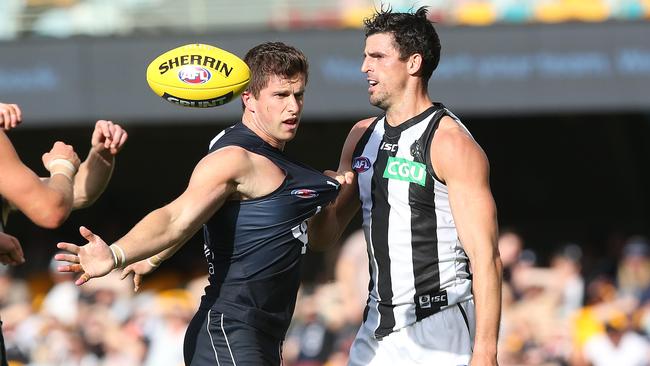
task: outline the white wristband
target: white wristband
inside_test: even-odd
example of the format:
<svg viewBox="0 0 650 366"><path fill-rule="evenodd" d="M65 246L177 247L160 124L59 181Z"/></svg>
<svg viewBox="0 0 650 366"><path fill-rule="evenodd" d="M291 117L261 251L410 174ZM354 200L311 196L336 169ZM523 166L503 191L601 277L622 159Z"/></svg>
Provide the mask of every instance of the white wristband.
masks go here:
<svg viewBox="0 0 650 366"><path fill-rule="evenodd" d="M120 255L115 256L119 258L119 264L117 268L123 268L126 262L126 256L124 251L120 246L116 244L113 244L109 247L111 248L115 247L116 248L119 250L120 254ZM118 253L112 252L116 254Z"/></svg>
<svg viewBox="0 0 650 366"><path fill-rule="evenodd" d="M118 268L118 259L116 254L112 246L109 246L109 248L111 251L114 261L114 269Z"/></svg>
<svg viewBox="0 0 650 366"><path fill-rule="evenodd" d="M50 174L50 177L52 177L56 175L60 175L65 176L71 183L73 180L72 175L64 171L55 171Z"/></svg>
<svg viewBox="0 0 650 366"><path fill-rule="evenodd" d="M58 159L54 159L48 163L47 170L51 171L53 167L58 165L66 168L70 173L74 175L77 171L77 168L68 160L60 158L56 158Z"/></svg>

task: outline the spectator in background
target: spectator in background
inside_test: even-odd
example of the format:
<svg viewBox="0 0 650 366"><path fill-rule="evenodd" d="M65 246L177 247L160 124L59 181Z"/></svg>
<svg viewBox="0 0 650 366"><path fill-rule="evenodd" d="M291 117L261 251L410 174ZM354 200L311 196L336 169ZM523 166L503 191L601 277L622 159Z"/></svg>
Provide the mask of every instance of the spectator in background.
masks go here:
<svg viewBox="0 0 650 366"><path fill-rule="evenodd" d="M504 281L510 281L510 279L512 268L519 260L524 247L523 239L519 233L513 229L508 228L504 229L500 229L499 233L498 244L499 251L503 265L504 277Z"/></svg>
<svg viewBox="0 0 650 366"><path fill-rule="evenodd" d="M498 247L503 267L502 298L504 302L510 301L514 300L517 295L512 283L512 271L519 262L524 246L522 236L514 230L508 228L499 230Z"/></svg>
<svg viewBox="0 0 650 366"><path fill-rule="evenodd" d="M629 296L625 297L619 297L616 289L614 280L606 275L601 274L590 281L586 287L585 306L578 310L571 319L572 345L572 353L570 357L572 363L579 365L583 365L585 361L584 349L587 342L593 337L605 333L605 322L610 317L613 312L621 312L625 314L631 314L638 305L638 301L634 298Z"/></svg>
<svg viewBox="0 0 650 366"><path fill-rule="evenodd" d="M149 351L143 365L148 366L168 365L173 366L180 366L184 365L183 358L183 348L178 346L183 343L184 336L189 322L198 304L194 303L194 299L189 291L180 289L162 291L156 297L154 310L157 316L147 329L146 337L149 341Z"/></svg>
<svg viewBox="0 0 650 366"><path fill-rule="evenodd" d="M623 249L622 256L618 266L617 277L617 282L618 288L622 295L630 295L640 299L645 291L650 290L650 244L646 238L639 236L632 236L626 243Z"/></svg>
<svg viewBox="0 0 650 366"><path fill-rule="evenodd" d="M287 359L292 366L323 366L330 355L334 350L336 338L336 334L330 325L324 313L323 305L332 299L326 299L323 293L324 286L318 286L315 288L302 288L300 292L300 297L297 302L296 313L290 329L288 333L286 344L288 352ZM343 318L344 316L338 308L338 317Z"/></svg>
<svg viewBox="0 0 650 366"><path fill-rule="evenodd" d="M647 339L631 330L629 318L625 313L617 310L612 310L606 316L604 320L605 331L590 338L584 345L584 352L585 366L646 366L650 364L650 344Z"/></svg>
<svg viewBox="0 0 650 366"><path fill-rule="evenodd" d="M347 323L356 328L361 324L363 317L363 311L366 305L368 286L370 281L366 243L363 230L357 230L350 235L342 244L335 266L335 279L341 291L341 298L343 302L343 309L345 318Z"/></svg>
<svg viewBox="0 0 650 366"><path fill-rule="evenodd" d="M566 319L583 306L584 291L585 283L581 273L582 267L582 251L579 245L574 243L569 243L556 251L551 260L551 269L554 275L553 281L561 295L561 299L559 307L559 315L562 319Z"/></svg>
<svg viewBox="0 0 650 366"><path fill-rule="evenodd" d="M78 316L78 302L80 294L80 289L72 283L73 275L66 273L61 273L57 271L58 265L65 264L52 258L48 271L49 276L52 281L53 285L45 296L41 308L41 312L53 317L64 326L75 326Z"/></svg>

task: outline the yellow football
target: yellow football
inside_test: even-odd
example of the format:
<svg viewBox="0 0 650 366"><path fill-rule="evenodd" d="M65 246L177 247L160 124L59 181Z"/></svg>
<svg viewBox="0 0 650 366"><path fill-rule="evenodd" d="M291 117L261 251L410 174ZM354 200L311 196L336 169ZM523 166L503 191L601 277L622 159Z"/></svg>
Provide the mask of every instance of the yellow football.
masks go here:
<svg viewBox="0 0 650 366"><path fill-rule="evenodd" d="M155 58L147 67L146 76L147 81L152 90L159 96L172 103L187 107L205 108L219 106L228 102L245 90L250 80L250 70L244 61L237 56L225 50L207 44L189 44L172 49Z"/></svg>

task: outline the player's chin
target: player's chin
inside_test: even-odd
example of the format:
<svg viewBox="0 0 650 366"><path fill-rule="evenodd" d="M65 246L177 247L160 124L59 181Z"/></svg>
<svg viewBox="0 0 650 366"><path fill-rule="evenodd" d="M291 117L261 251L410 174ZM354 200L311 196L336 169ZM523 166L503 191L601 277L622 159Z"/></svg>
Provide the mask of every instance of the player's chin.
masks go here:
<svg viewBox="0 0 650 366"><path fill-rule="evenodd" d="M281 140L286 142L294 139L297 133L297 126L294 128L282 131L281 135Z"/></svg>
<svg viewBox="0 0 650 366"><path fill-rule="evenodd" d="M297 130L293 130L295 131L287 132L285 135L283 139L283 140L287 142L293 140L296 136L296 134Z"/></svg>

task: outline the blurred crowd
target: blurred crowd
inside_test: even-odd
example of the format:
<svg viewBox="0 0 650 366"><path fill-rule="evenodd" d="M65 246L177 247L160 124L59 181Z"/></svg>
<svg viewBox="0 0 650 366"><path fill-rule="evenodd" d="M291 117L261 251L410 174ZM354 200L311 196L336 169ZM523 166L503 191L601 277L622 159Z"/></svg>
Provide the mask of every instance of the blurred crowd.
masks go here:
<svg viewBox="0 0 650 366"><path fill-rule="evenodd" d="M584 246L574 243L560 244L544 264L516 231L503 229L499 239L499 248L504 265L503 309L499 349L500 365L594 365L650 365L650 243L646 238L634 236L626 239L615 258L598 257L598 264L583 255ZM183 366L182 347L185 329L195 310L207 280L204 276L184 280L180 286L170 286L162 266L159 274L147 278L143 289L135 293L129 280L120 280L118 272L80 287L73 285L70 275L56 272L57 261L52 261L48 278L27 281L12 276L9 267L0 268L0 312L11 365L120 366L140 365L151 366ZM337 254L332 278L323 283L302 285L293 321L284 344L284 364L288 366L346 366L348 351L363 316L368 286L368 262L363 234L358 230L346 238ZM183 274L175 273L176 278L182 278ZM584 270L586 261L591 269Z"/></svg>
<svg viewBox="0 0 650 366"><path fill-rule="evenodd" d="M572 21L599 22L610 20L633 20L650 18L650 0L425 0L341 0L331 1L309 0L249 0L245 2L192 0L184 1L160 0L1 0L0 5L0 39L12 39L27 35L66 37L77 35L101 36L173 31L200 32L233 29L290 29L313 28L328 29L361 27L363 19L372 13L375 8L388 5L401 12L418 6L430 6L430 19L443 24L480 26L501 23L521 24L532 23L556 23Z"/></svg>

